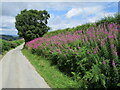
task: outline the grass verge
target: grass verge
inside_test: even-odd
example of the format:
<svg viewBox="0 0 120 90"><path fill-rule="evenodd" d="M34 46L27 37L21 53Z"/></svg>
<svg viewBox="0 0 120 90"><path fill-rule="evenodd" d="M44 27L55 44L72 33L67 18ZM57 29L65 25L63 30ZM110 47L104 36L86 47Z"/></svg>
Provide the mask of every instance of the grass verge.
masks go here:
<svg viewBox="0 0 120 90"><path fill-rule="evenodd" d="M77 86L78 86L76 81L74 81L70 78L65 75L61 72L54 66L51 66L51 64L50 60L46 60L46 59L37 55L33 54L28 50L27 49L23 49L22 51L23 53L35 68L38 73L42 76L51 88L77 88Z"/></svg>
<svg viewBox="0 0 120 90"><path fill-rule="evenodd" d="M0 62L1 60L7 52L6 50L5 53L4 51L1 55L0 53Z"/></svg>
<svg viewBox="0 0 120 90"><path fill-rule="evenodd" d="M15 48L11 48L10 50L2 52L2 54L0 54L0 62L2 59L6 54L8 52L13 49Z"/></svg>
<svg viewBox="0 0 120 90"><path fill-rule="evenodd" d="M1 50L0 51L0 62L4 56L5 54L6 56L6 53L13 49L14 49L22 44L23 41L21 40L23 39L19 40L21 42L18 42L18 40L16 40L18 44L17 46L13 48L13 47L8 50L9 51L4 50L4 52L1 52ZM2 49L4 49L2 47L1 45L1 49ZM0 40L1 40L1 39L0 38ZM15 41L14 40L14 42L15 42Z"/></svg>

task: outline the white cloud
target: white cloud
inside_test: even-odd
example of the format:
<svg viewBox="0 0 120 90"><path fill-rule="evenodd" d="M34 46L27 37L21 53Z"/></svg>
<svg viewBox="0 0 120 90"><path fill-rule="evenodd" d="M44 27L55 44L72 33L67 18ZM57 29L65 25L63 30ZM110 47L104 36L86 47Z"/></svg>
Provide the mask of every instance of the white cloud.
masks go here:
<svg viewBox="0 0 120 90"><path fill-rule="evenodd" d="M15 17L7 16L1 16L2 20L1 24L2 22L2 27L13 28L15 27Z"/></svg>
<svg viewBox="0 0 120 90"><path fill-rule="evenodd" d="M68 10L69 14L65 14L67 18L70 18L68 19L63 19L63 17L62 16L58 16L52 15L50 22L55 22L53 23L49 23L49 26L52 27L53 32L54 30L67 28L70 27L68 28L74 27L78 25L85 24L83 23L96 22L98 20L99 20L104 17L107 16L108 16L116 14L114 12L110 13L112 12L107 12L103 9L105 8L101 6L96 6L92 7L88 7L80 8L71 9L69 12ZM81 14L82 15L82 19L80 20L81 19L75 20L74 20L70 17L76 16ZM77 13L75 13L76 10ZM79 12L80 13L77 12L78 10ZM90 16L91 15L93 16Z"/></svg>
<svg viewBox="0 0 120 90"><path fill-rule="evenodd" d="M103 10L105 8L102 6L96 6L92 7L87 7L83 8L83 13L88 14L88 15L97 13Z"/></svg>
<svg viewBox="0 0 120 90"><path fill-rule="evenodd" d="M62 16L58 16L58 15L51 14L50 17L48 24L49 25L50 24L54 24L52 25L56 24L54 25L59 24L62 22L63 22Z"/></svg>
<svg viewBox="0 0 120 90"><path fill-rule="evenodd" d="M15 17L7 16L2 16L2 22L6 22L13 23L15 22Z"/></svg>
<svg viewBox="0 0 120 90"><path fill-rule="evenodd" d="M85 23L94 22L98 20L99 20L105 16L109 16L114 14L115 13L107 12L105 10L106 6L100 5L95 5L91 6L87 5L86 6L76 7L77 6L72 6L72 9L71 9L64 15L68 18L66 18L63 16L59 16L51 15L51 17L48 25L53 28L52 29L54 32L54 30L67 28L70 27L68 28L74 27L78 25L84 24ZM82 19L77 19L75 20L71 17L74 17L77 16L81 18Z"/></svg>
<svg viewBox="0 0 120 90"><path fill-rule="evenodd" d="M48 26L49 26L53 29L49 31L59 30L58 29L70 28L75 26L80 25L82 24L80 20L66 19L64 19L64 15L62 16L51 15L50 22L49 20Z"/></svg>
<svg viewBox="0 0 120 90"><path fill-rule="evenodd" d="M80 8L73 8L67 12L66 17L68 18L72 18L70 17L76 16L82 13L84 11Z"/></svg>
<svg viewBox="0 0 120 90"><path fill-rule="evenodd" d="M6 34L13 35L17 35L17 30L15 28L15 17L7 16L0 16L2 19L2 23L1 21L2 25L1 27L0 25L0 34Z"/></svg>
<svg viewBox="0 0 120 90"><path fill-rule="evenodd" d="M101 18L109 16L112 16L116 13L106 12L100 12L93 17L89 18L90 17L86 18L89 20L86 22L96 22L97 20L101 20Z"/></svg>
<svg viewBox="0 0 120 90"><path fill-rule="evenodd" d="M16 31L14 32L18 31L15 29L8 29L0 28L0 31Z"/></svg>
<svg viewBox="0 0 120 90"><path fill-rule="evenodd" d="M85 16L85 17L92 14L95 14L102 11L104 8L105 7L99 6L93 6L95 7L88 6L90 7L86 6L88 7L75 8L73 8L66 13L66 17L69 18L73 17L74 16L80 15L80 14Z"/></svg>
<svg viewBox="0 0 120 90"><path fill-rule="evenodd" d="M17 35L17 32L19 32L15 29L8 29L0 28L0 34L4 34L11 35Z"/></svg>
<svg viewBox="0 0 120 90"><path fill-rule="evenodd" d="M79 17L83 18L82 19L81 22L83 23L96 22L96 21L101 19L102 18L106 16L107 17L108 16L112 16L116 13L114 12L108 12L104 10L106 7L98 5L96 6L97 5L90 7L92 6L90 6L79 8L73 8L66 13L66 17L68 18L72 18L71 17L79 15Z"/></svg>

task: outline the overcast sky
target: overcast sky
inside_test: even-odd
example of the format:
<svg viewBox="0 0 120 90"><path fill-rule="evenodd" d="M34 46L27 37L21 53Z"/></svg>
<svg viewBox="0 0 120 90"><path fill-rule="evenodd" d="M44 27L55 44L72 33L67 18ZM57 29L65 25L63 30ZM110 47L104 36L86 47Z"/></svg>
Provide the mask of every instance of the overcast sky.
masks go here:
<svg viewBox="0 0 120 90"><path fill-rule="evenodd" d="M53 29L51 31L55 30L60 29L71 27L75 27L75 26L83 24L89 22L94 22L102 18L102 17L112 15L118 12L118 3L116 2L49 2L51 3L46 2L42 3L44 2L2 2L2 5L0 2L0 4L2 7L2 14L0 14L0 18L2 18L2 25L0 27L0 34L6 34L13 35L17 35L17 30L15 28L15 17L21 10L26 9L32 9L43 10L47 10L51 17L50 18L48 22L49 22L48 25L49 26Z"/></svg>

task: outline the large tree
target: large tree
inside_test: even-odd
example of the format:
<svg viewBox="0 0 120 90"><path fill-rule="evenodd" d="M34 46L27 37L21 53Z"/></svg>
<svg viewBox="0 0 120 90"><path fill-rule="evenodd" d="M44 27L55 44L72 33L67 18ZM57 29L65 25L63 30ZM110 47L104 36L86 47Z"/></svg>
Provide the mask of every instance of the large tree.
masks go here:
<svg viewBox="0 0 120 90"><path fill-rule="evenodd" d="M25 42L27 42L39 37L41 37L50 29L47 25L48 21L47 21L50 17L50 16L46 10L41 11L40 9L40 11L36 10L31 10L33 9L29 10L26 10L26 9L22 11L21 12L21 13L16 16L16 19L15 26L18 31L18 34L19 36L24 38L25 40Z"/></svg>

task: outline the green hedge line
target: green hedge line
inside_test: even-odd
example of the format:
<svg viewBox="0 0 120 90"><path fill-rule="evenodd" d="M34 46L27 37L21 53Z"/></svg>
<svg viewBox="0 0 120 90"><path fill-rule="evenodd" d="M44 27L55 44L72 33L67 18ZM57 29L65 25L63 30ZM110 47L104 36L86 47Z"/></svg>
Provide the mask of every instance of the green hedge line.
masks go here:
<svg viewBox="0 0 120 90"><path fill-rule="evenodd" d="M5 53L3 52L8 51L12 48L14 48L23 43L25 41L23 39L12 41L8 41L0 39L0 54Z"/></svg>

